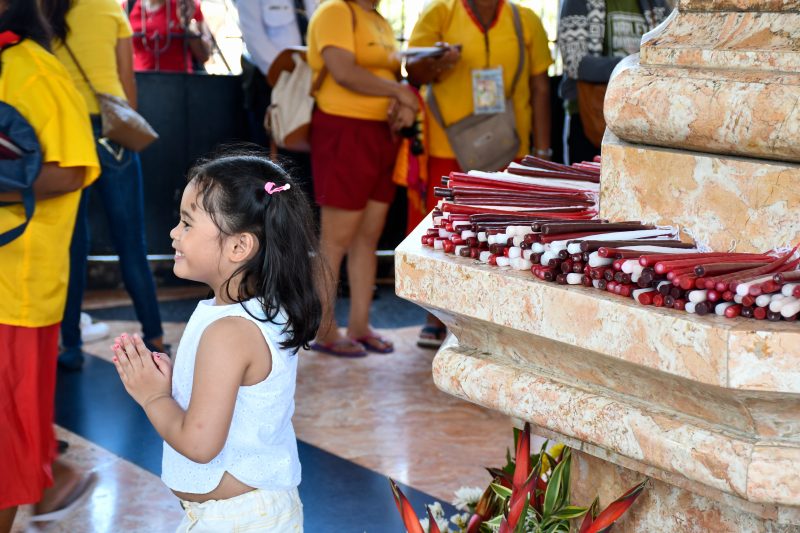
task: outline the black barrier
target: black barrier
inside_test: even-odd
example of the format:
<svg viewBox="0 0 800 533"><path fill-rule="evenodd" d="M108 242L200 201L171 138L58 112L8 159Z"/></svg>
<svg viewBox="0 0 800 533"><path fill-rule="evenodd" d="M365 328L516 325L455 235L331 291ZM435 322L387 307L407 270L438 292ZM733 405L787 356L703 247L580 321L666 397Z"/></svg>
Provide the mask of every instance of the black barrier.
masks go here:
<svg viewBox="0 0 800 533"><path fill-rule="evenodd" d="M149 254L169 254L173 252L168 232L177 222L181 191L185 184L186 172L196 159L206 154L219 144L246 140L246 124L241 101L241 82L239 76L215 76L157 72L138 72L136 76L138 90L139 110L161 136L157 141L141 153L144 181L146 234ZM115 254L106 228L108 221L97 196L92 194L89 205L92 236L91 255Z"/></svg>

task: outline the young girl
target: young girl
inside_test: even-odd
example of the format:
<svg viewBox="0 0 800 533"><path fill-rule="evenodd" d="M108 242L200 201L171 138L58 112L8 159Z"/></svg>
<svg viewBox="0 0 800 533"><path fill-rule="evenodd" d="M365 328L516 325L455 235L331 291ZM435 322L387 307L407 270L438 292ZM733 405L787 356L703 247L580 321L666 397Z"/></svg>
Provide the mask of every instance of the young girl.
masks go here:
<svg viewBox="0 0 800 533"><path fill-rule="evenodd" d="M297 490L300 480L300 467L292 421L298 349L313 340L320 321L321 307L315 286L318 258L310 208L302 192L280 168L262 156L243 153L227 153L193 167L180 205L180 222L171 232L175 254L174 273L179 277L205 283L213 290L214 298L200 302L189 320L179 346L173 366L166 355L150 352L139 337L122 335L113 347L115 366L129 394L140 404L165 443L162 464L162 480L180 499L186 515L177 531L220 532L250 530L284 532L303 531L302 507Z"/></svg>

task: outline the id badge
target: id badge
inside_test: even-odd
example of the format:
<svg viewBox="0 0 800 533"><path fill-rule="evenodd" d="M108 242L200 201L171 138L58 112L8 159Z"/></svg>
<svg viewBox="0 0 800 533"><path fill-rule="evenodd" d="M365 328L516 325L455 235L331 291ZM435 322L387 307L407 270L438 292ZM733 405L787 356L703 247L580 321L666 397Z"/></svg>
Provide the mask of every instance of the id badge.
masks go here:
<svg viewBox="0 0 800 533"><path fill-rule="evenodd" d="M474 114L492 114L503 113L505 110L505 97L502 67L491 69L481 69L472 71L472 84L473 94Z"/></svg>

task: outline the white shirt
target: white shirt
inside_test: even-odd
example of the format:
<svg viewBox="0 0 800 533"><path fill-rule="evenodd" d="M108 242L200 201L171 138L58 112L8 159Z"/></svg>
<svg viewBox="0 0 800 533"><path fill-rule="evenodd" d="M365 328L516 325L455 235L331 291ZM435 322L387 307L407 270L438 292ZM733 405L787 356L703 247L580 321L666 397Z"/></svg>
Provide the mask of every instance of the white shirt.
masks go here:
<svg viewBox="0 0 800 533"><path fill-rule="evenodd" d="M239 22L245 46L245 56L254 63L262 74L266 75L271 64L277 56L279 52L288 47L302 45L302 40L295 16L294 0L237 0L236 5L239 16ZM302 0L306 10L306 15L309 21L318 4L318 0Z"/></svg>
<svg viewBox="0 0 800 533"><path fill-rule="evenodd" d="M215 489L226 471L245 484L258 489L275 490L288 490L299 486L301 475L296 438L292 423L298 355L291 350L282 349L279 344L287 336L281 332L286 320L285 315L279 313L274 322L262 322L250 316L241 304L218 305L212 299L199 302L187 325L177 351L172 378L172 396L185 411L191 399L196 352L203 332L211 323L224 317L235 316L250 320L260 328L271 352L272 368L268 378L254 385L239 387L228 436L221 452L207 464L196 463L182 455L165 442L163 448L161 480L171 489L187 493L204 494ZM258 299L251 299L244 303L248 311L261 319L265 315Z"/></svg>

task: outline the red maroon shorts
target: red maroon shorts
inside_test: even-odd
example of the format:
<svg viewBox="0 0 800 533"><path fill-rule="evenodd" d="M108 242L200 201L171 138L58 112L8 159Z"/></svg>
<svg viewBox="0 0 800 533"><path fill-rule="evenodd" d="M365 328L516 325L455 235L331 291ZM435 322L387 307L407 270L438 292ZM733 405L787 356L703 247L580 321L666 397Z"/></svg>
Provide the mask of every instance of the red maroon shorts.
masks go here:
<svg viewBox="0 0 800 533"><path fill-rule="evenodd" d="M51 466L56 454L56 444L53 426L54 420L54 401L58 348L59 324L36 328L0 325L0 509L38 502L44 489L52 484Z"/></svg>
<svg viewBox="0 0 800 533"><path fill-rule="evenodd" d="M368 200L391 204L396 190L392 178L399 144L393 139L387 122L349 118L325 113L316 108L312 119L311 134L311 160L316 202L321 206L353 210L364 209Z"/></svg>

